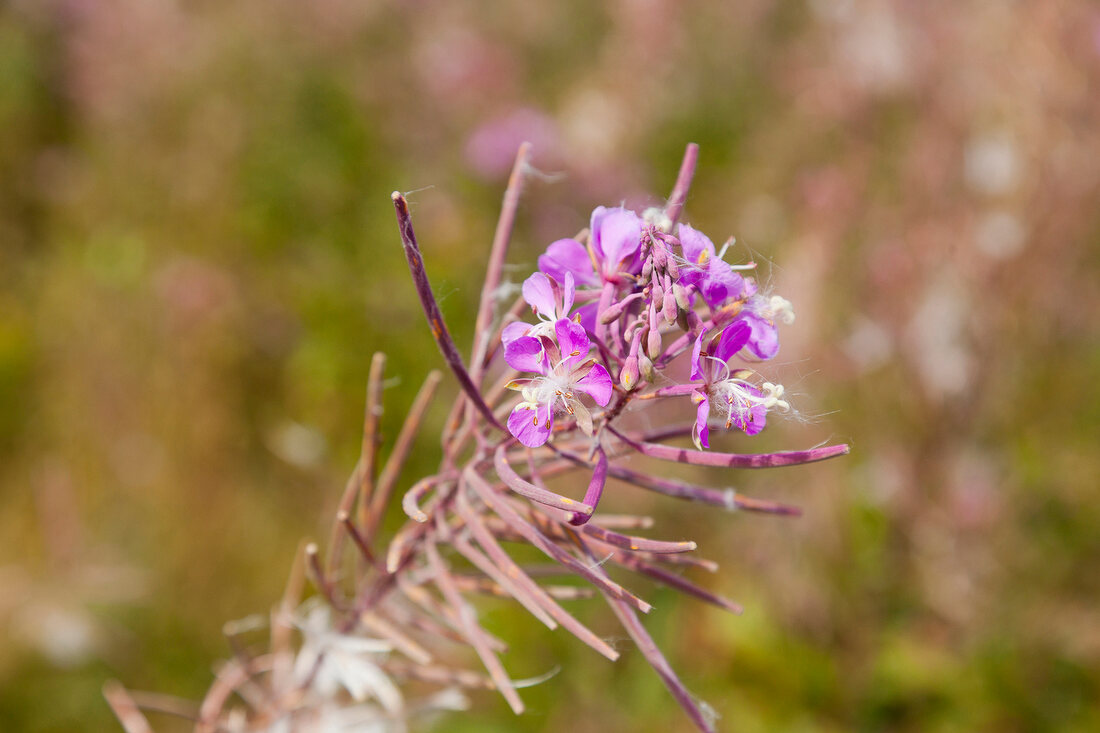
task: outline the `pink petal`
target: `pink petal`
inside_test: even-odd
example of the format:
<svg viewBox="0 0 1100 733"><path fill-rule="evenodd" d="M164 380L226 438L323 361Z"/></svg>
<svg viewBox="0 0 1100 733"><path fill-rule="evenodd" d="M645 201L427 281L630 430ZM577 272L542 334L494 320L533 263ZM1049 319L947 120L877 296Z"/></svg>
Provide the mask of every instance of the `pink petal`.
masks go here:
<svg viewBox="0 0 1100 733"><path fill-rule="evenodd" d="M532 326L526 323L517 321L509 324L502 329L501 336L502 344L506 347L512 342L526 335Z"/></svg>
<svg viewBox="0 0 1100 733"><path fill-rule="evenodd" d="M598 405L603 406L607 405L613 393L612 379L606 370L601 364L594 364L585 376L574 382L574 388L591 396Z"/></svg>
<svg viewBox="0 0 1100 733"><path fill-rule="evenodd" d="M741 349L749 340L751 333L751 327L743 319L737 319L722 332L716 351L715 356L723 362L727 361Z"/></svg>
<svg viewBox="0 0 1100 733"><path fill-rule="evenodd" d="M716 253L715 245L706 235L686 224L681 224L679 228L679 238L685 259L694 264L698 264L703 252L706 251L709 256L714 257Z"/></svg>
<svg viewBox="0 0 1100 733"><path fill-rule="evenodd" d="M602 268L605 274L612 274L618 271L621 262L638 251L641 239L641 222L635 213L623 208L608 209L604 207L598 207L592 214L591 229L593 240L593 249L604 261Z"/></svg>
<svg viewBox="0 0 1100 733"><path fill-rule="evenodd" d="M567 319L560 319L555 324L555 331L562 358L570 365L578 363L586 359L590 350L590 342L583 326Z"/></svg>
<svg viewBox="0 0 1100 733"><path fill-rule="evenodd" d="M511 434L527 447L538 447L546 443L552 431L553 423L553 417L548 405L540 404L537 409L526 406L518 406L513 410L508 419L508 427Z"/></svg>
<svg viewBox="0 0 1100 733"><path fill-rule="evenodd" d="M705 327L700 332L693 345L691 360L691 372L689 376L691 380L701 379L703 375L702 373L700 360L701 354L701 349L704 337L706 333Z"/></svg>
<svg viewBox="0 0 1100 733"><path fill-rule="evenodd" d="M746 339L748 350L759 359L771 359L776 355L779 349L778 331L775 325L769 321L751 312L743 312L739 318L751 329L751 335Z"/></svg>
<svg viewBox="0 0 1100 733"><path fill-rule="evenodd" d="M522 286L522 293L526 302L534 309L535 313L551 319L556 315L556 301L549 278L541 272L536 272L525 280Z"/></svg>
<svg viewBox="0 0 1100 733"><path fill-rule="evenodd" d="M523 372L532 372L543 374L547 373L546 358L542 344L539 339L528 336L523 336L505 345L505 361L513 368Z"/></svg>
<svg viewBox="0 0 1100 733"><path fill-rule="evenodd" d="M562 312L558 315L562 317L568 317L573 305L575 297L575 278L572 272L565 272Z"/></svg>
<svg viewBox="0 0 1100 733"><path fill-rule="evenodd" d="M538 258L539 270L560 282L564 282L566 273L573 273L577 284L596 286L600 284L587 249L584 245L574 239L561 239L550 244L545 253Z"/></svg>
<svg viewBox="0 0 1100 733"><path fill-rule="evenodd" d="M709 261L705 277L700 287L705 300L712 308L716 308L731 298L739 297L744 289L744 282L742 277L732 270L729 264L716 258Z"/></svg>
<svg viewBox="0 0 1100 733"><path fill-rule="evenodd" d="M709 448L709 427L708 422L710 411L709 399L701 392L694 392L693 399L701 398L698 404L697 409L696 423L693 434L697 447L701 448Z"/></svg>

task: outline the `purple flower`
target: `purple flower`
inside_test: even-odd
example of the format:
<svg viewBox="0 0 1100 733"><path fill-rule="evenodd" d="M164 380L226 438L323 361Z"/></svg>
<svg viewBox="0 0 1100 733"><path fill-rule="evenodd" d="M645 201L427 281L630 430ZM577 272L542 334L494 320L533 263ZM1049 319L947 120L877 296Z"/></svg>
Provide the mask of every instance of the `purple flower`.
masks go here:
<svg viewBox="0 0 1100 733"><path fill-rule="evenodd" d="M622 273L633 274L641 269L640 249L642 228L642 220L633 212L622 207L610 209L600 206L592 212L590 226L590 248L575 239L568 238L554 241L539 258L538 263L540 271L562 282L566 273L572 273L578 286L600 287L603 282L623 283Z"/></svg>
<svg viewBox="0 0 1100 733"><path fill-rule="evenodd" d="M749 343L752 335L752 326L746 321L738 320L731 324L717 337L711 340L710 352L702 350L706 331L700 333L693 345L690 380L704 382L691 392L692 401L696 406L696 421L693 431L693 440L698 448L709 448L709 427L708 420L712 410L726 417L725 428L735 427L749 435L755 435L765 427L767 411L775 409L785 412L791 408L783 398L784 386L765 382L759 388L746 379L752 374L746 370L730 371L727 361Z"/></svg>
<svg viewBox="0 0 1100 733"><path fill-rule="evenodd" d="M537 336L554 333L554 325L558 320L569 317L575 297L575 287L572 273L566 272L563 279L564 289L559 285L558 281L540 272L535 272L522 284L522 292L524 299L531 307L539 322L533 325L522 322L511 323L503 329L501 338L505 346L521 336Z"/></svg>
<svg viewBox="0 0 1100 733"><path fill-rule="evenodd" d="M560 319L554 323L554 338L548 335L518 337L505 346L505 359L510 366L522 372L533 372L542 376L514 380L510 387L521 390L523 399L513 410L508 420L508 429L524 446L537 447L546 443L552 433L554 412L559 407L576 419L578 426L588 434L592 434L592 417L587 407L579 401L576 392L587 393L599 406L607 406L613 391L611 379L605 368L588 357L591 345L583 327L567 319Z"/></svg>
<svg viewBox="0 0 1100 733"><path fill-rule="evenodd" d="M742 297L745 290L745 281L717 253L714 243L704 234L686 224L681 224L679 228L679 237L684 257L689 266L681 268L680 283L685 286L694 286L711 308L716 308L731 298Z"/></svg>

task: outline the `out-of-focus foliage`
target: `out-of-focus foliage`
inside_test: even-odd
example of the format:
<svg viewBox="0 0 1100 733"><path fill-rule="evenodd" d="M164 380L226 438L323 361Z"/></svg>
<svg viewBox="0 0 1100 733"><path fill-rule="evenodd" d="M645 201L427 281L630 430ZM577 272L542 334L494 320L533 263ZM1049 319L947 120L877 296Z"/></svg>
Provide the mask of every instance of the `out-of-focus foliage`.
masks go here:
<svg viewBox="0 0 1100 733"><path fill-rule="evenodd" d="M427 262L457 341L468 344L482 266L514 144L532 137L541 169L566 175L529 187L512 260L531 263L548 241L577 232L596 203L654 204L668 189L685 141L702 144L701 165L686 217L717 237L727 232L795 304L799 321L783 334L782 381L805 394L797 404L817 421L775 425L744 449L834 439L854 444L851 457L818 466L727 478L747 493L799 502L807 513L799 520L717 515L623 488L604 501L685 523L722 572L704 580L747 606L740 619L655 590L649 627L689 685L737 730L1080 731L1100 729L1100 481L1100 92L1100 10L1086 1L972 3L863 0L566 3L287 1L16 0L0 6L0 593L0 718L6 731L111 730L99 689L104 679L197 698L225 650L222 622L268 608L278 594L299 538L321 530L357 454L366 368L373 349L390 354L389 415L400 415L436 356L404 272L388 192L432 187L411 195ZM486 604L487 621L514 645L505 663L520 678L562 664L562 675L524 694L533 712L515 720L492 694L446 730L670 731L684 727L680 712L636 653L613 665L508 606ZM426 429L404 483L434 466L443 401ZM598 629L606 611L593 604L577 613Z"/></svg>

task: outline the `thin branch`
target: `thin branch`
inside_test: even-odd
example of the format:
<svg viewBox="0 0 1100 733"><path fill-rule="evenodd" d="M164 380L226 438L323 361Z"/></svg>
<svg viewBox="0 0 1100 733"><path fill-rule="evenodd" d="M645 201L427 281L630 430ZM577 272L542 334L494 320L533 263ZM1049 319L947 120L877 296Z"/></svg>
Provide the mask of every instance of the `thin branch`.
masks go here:
<svg viewBox="0 0 1100 733"><path fill-rule="evenodd" d="M591 568L557 546L523 518L478 475L469 468L465 471L466 480L486 503L512 528L518 532L531 544L556 561L570 568L576 573L603 590L617 598L621 598L640 611L647 613L652 610L652 606L605 576L595 573Z"/></svg>
<svg viewBox="0 0 1100 733"><path fill-rule="evenodd" d="M360 615L360 621L366 629L391 642L396 650L402 653L415 663L419 665L429 665L433 660L432 655L421 645L383 617L376 613L367 612Z"/></svg>
<svg viewBox="0 0 1100 733"><path fill-rule="evenodd" d="M373 491L377 468L377 460L378 450L381 443L379 425L383 410L383 400L382 396L386 358L383 353L378 352L373 355L368 378L368 384L364 420L364 427L360 461L363 468L360 475L358 521L360 527L366 527L370 495ZM350 505L347 509L350 514Z"/></svg>
<svg viewBox="0 0 1100 733"><path fill-rule="evenodd" d="M842 444L801 451L785 451L763 454L740 454L700 451L650 443L635 441L608 425L606 429L619 438L641 454L657 459L704 466L735 468L765 468L807 464L847 454L850 450L848 445Z"/></svg>
<svg viewBox="0 0 1100 733"><path fill-rule="evenodd" d="M590 516L595 509L588 504L571 499L539 487L521 478L508 463L506 453L506 444L501 444L497 449L494 455L494 465L500 478L513 491L530 500L550 507L573 513L573 516Z"/></svg>
<svg viewBox="0 0 1100 733"><path fill-rule="evenodd" d="M677 480L659 478L649 474L620 466L612 465L607 469L610 476L664 495L721 507L732 511L741 510L789 516L799 516L803 513L799 507L772 501L757 499L740 494L730 488L720 489L705 487ZM559 454L580 466L587 467L592 466L577 454L558 449ZM601 525L609 526L606 516L601 515Z"/></svg>
<svg viewBox="0 0 1100 733"><path fill-rule="evenodd" d="M621 600L605 593L607 601L627 632L635 642L643 655L681 706L699 729L705 733L714 733L713 721L705 714L675 673L632 608ZM576 533L572 532L575 540L590 559L596 559L584 542ZM605 574L603 570L597 566L596 572Z"/></svg>
<svg viewBox="0 0 1100 733"><path fill-rule="evenodd" d="M356 497L361 491L362 479L364 471L364 458L361 456L346 482L344 490L331 528L326 567L329 575L336 575L342 563L345 534L345 530L340 517L350 516Z"/></svg>
<svg viewBox="0 0 1100 733"><path fill-rule="evenodd" d="M705 589L690 581L665 569L644 561L630 554L623 553L612 558L614 562L646 575L668 586L717 606L732 613L740 615L743 611L742 606L722 596Z"/></svg>
<svg viewBox="0 0 1100 733"><path fill-rule="evenodd" d="M584 497L583 503L592 507L592 511L587 513L579 512L574 512L569 520L570 524L578 526L585 524L591 517L601 498L605 487L608 470L608 458L603 448L597 447L596 451L597 459L588 488Z"/></svg>
<svg viewBox="0 0 1100 733"><path fill-rule="evenodd" d="M482 414L490 425L501 431L505 430L485 403L478 389L471 379L444 321L426 274L423 261L415 235L406 199L398 192L394 192L391 197L394 204L404 250L409 268L424 311L434 337L442 355L474 407Z"/></svg>
<svg viewBox="0 0 1100 733"><path fill-rule="evenodd" d="M456 536L451 539L452 546L464 557L491 579L505 593L513 598L522 605L538 620L552 630L557 628L557 622L542 608L534 597L516 583L502 570L468 542L460 537Z"/></svg>
<svg viewBox="0 0 1100 733"><path fill-rule="evenodd" d="M694 541L661 541L642 537L623 535L603 528L593 524L586 524L578 528L581 532L612 546L635 551L648 552L658 554L674 554L694 551L698 547Z"/></svg>
<svg viewBox="0 0 1100 733"><path fill-rule="evenodd" d="M396 441L394 447L383 468L371 499L371 503L364 529L364 537L369 542L376 531L384 514L391 494L400 474L431 399L442 377L439 371L433 370L428 375L416 396Z"/></svg>
<svg viewBox="0 0 1100 733"><path fill-rule="evenodd" d="M429 540L425 545L426 556L430 565L435 572L434 580L445 598L458 616L466 636L485 666L500 693L503 695L515 714L519 715L525 710L524 705L499 659L488 646L485 633L477 623L474 610L467 604L455 586L435 546L435 542Z"/></svg>
<svg viewBox="0 0 1100 733"><path fill-rule="evenodd" d="M666 215L674 225L678 220L682 212L694 175L698 158L699 146L694 143L689 143L686 148L679 172L665 209Z"/></svg>
<svg viewBox="0 0 1100 733"><path fill-rule="evenodd" d="M126 733L152 733L152 728L129 693L121 683L110 680L103 684L102 693Z"/></svg>
<svg viewBox="0 0 1100 733"><path fill-rule="evenodd" d="M609 659L615 661L619 655L610 645L582 624L552 599L545 590L540 586L521 568L512 559L503 549L473 511L464 493L459 492L455 506L458 512L467 522L466 526L489 556L519 585L532 595L551 616L567 630L579 639Z"/></svg>
<svg viewBox="0 0 1100 733"><path fill-rule="evenodd" d="M337 516L337 520L352 539L367 564L373 566L377 564L377 559L366 540L352 521L346 512L338 512Z"/></svg>
<svg viewBox="0 0 1100 733"><path fill-rule="evenodd" d="M480 385L484 369L484 362L490 341L494 303L514 223L528 168L531 146L530 142L523 142L519 147L504 196L489 258L478 311L475 323L475 344L470 358L471 379L475 385Z"/></svg>

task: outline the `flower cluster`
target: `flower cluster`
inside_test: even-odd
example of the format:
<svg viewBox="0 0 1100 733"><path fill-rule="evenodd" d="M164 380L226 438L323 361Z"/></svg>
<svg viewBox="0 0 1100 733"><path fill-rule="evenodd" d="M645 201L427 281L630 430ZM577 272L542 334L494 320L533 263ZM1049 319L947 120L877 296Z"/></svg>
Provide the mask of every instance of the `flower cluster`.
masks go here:
<svg viewBox="0 0 1100 733"><path fill-rule="evenodd" d="M679 396L689 397L697 413L692 435L697 448L708 448L711 416L724 418L720 424L753 435L763 430L768 412L789 410L782 385L754 381L754 370L730 365L733 359L761 361L773 358L779 350L778 325L793 323L794 311L782 296L760 294L754 278L740 274L754 265L731 266L707 235L685 223L677 225L652 212L645 218L628 209L599 207L593 211L586 236L556 240L538 259L539 269L523 283L522 296L539 321L535 325L514 321L502 330L505 362L518 372L538 375L514 379L509 385L523 394L508 418L509 432L526 447L540 447L553 437L555 417L564 415L588 437L594 434L593 413L577 393L587 394L596 406L607 408L614 392L611 374L617 371L620 399ZM668 367L685 347L683 338L665 346L674 331L681 331L692 345L690 376L680 384ZM640 392L642 381L655 389L648 395ZM586 303L573 312L578 299Z"/></svg>

